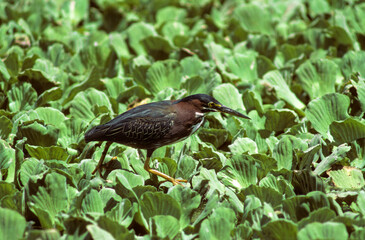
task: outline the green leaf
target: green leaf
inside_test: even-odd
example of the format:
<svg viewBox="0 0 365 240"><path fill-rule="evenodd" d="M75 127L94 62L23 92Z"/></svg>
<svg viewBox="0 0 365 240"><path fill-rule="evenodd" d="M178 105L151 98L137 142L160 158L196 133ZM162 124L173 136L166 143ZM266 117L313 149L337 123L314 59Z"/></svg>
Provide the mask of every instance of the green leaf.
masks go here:
<svg viewBox="0 0 365 240"><path fill-rule="evenodd" d="M290 89L280 72L275 70L276 71L271 71L264 75L264 80L268 82L275 90L278 98L284 100L289 104L293 106L298 109L303 109L305 106Z"/></svg>
<svg viewBox="0 0 365 240"><path fill-rule="evenodd" d="M61 238L60 232L58 230L54 229L49 229L43 230L33 229L28 232L28 239L42 239L53 240L57 240Z"/></svg>
<svg viewBox="0 0 365 240"><path fill-rule="evenodd" d="M181 66L178 61L172 60L166 60L164 61L160 61L156 62L147 70L146 77L145 81L140 83L155 94L160 92L164 90L169 87L173 88L178 89L180 85L182 76L182 71Z"/></svg>
<svg viewBox="0 0 365 240"><path fill-rule="evenodd" d="M365 229L361 229L361 228L352 232L349 239L361 239L365 238Z"/></svg>
<svg viewBox="0 0 365 240"><path fill-rule="evenodd" d="M162 28L162 33L169 41L171 43L178 47L184 47L184 39L188 40L189 32L189 27L184 24L180 22L174 21L165 22ZM179 39L183 40L180 43Z"/></svg>
<svg viewBox="0 0 365 240"><path fill-rule="evenodd" d="M268 110L265 114L266 118L265 125L265 129L270 131L274 131L279 133L284 131L284 130L293 126L298 122L298 117L296 113L294 111L285 109L275 109L273 110Z"/></svg>
<svg viewBox="0 0 365 240"><path fill-rule="evenodd" d="M180 229L179 222L175 217L171 216L157 215L158 216L154 216L150 219L152 227L152 232L156 234L156 236L162 239L174 239L174 237L178 234Z"/></svg>
<svg viewBox="0 0 365 240"><path fill-rule="evenodd" d="M293 163L293 155L295 149L303 150L307 149L307 144L302 140L296 137L289 135L285 135L276 145L273 152L273 157L276 159L278 168L279 170L283 168L290 170L292 169Z"/></svg>
<svg viewBox="0 0 365 240"><path fill-rule="evenodd" d="M130 42L130 44L132 48L137 54L138 55L145 55L146 53L140 41L149 36L156 36L157 34L153 26L147 23L141 22L137 22L139 23L133 23L127 30L128 38Z"/></svg>
<svg viewBox="0 0 365 240"><path fill-rule="evenodd" d="M352 83L356 89L358 97L361 107L362 112L365 112L365 79L358 79L360 80L356 83L355 81L352 81Z"/></svg>
<svg viewBox="0 0 365 240"><path fill-rule="evenodd" d="M258 153L258 148L256 142L249 138L246 138L238 137L232 144L228 146L231 151L233 155L238 155L246 153L253 154Z"/></svg>
<svg viewBox="0 0 365 240"><path fill-rule="evenodd" d="M122 170L117 170L115 173L115 177L119 179L122 182L126 180L127 180L131 188L133 188L137 186L143 186L144 184L144 180L142 176L138 175L126 170L120 169ZM113 179L112 175L111 175L107 177L109 178L107 179Z"/></svg>
<svg viewBox="0 0 365 240"><path fill-rule="evenodd" d="M365 52L363 51L349 51L343 56L342 61L341 70L344 74L344 76L348 79L351 75L358 72L363 79L365 76L365 68L363 64L365 60Z"/></svg>
<svg viewBox="0 0 365 240"><path fill-rule="evenodd" d="M118 56L118 58L128 59L131 57L131 53L129 51L128 46L123 35L119 33L115 32L112 32L110 35L110 44Z"/></svg>
<svg viewBox="0 0 365 240"><path fill-rule="evenodd" d="M63 148L58 146L43 147L41 146L34 146L27 144L26 143L25 148L30 156L38 159L49 160L60 160L65 161L69 155L66 149Z"/></svg>
<svg viewBox="0 0 365 240"><path fill-rule="evenodd" d="M206 128L202 128L198 133L199 138L203 141L206 142L213 144L213 146L217 149L218 149L228 140L229 134L226 129L216 129L212 128L208 129Z"/></svg>
<svg viewBox="0 0 365 240"><path fill-rule="evenodd" d="M66 90L69 90L65 92L65 96L68 96L63 100L63 105L67 104L83 91L87 92L91 90L91 89L96 90L92 88L101 88L103 85L101 81L101 71L96 68L92 68L88 73L83 81L77 84L73 85Z"/></svg>
<svg viewBox="0 0 365 240"><path fill-rule="evenodd" d="M48 107L38 107L40 108L36 108L34 111L30 111L28 112L29 120L34 120L36 119L43 120L46 125L50 125L49 124L54 126L59 127L63 124L66 119L66 118L62 112L54 108Z"/></svg>
<svg viewBox="0 0 365 240"><path fill-rule="evenodd" d="M183 77L190 77L182 83L181 88L185 88L189 94L206 93L211 93L215 87L221 84L222 80L220 75L212 69L212 66L206 62L204 62L195 55L194 56L185 58L180 62L182 67Z"/></svg>
<svg viewBox="0 0 365 240"><path fill-rule="evenodd" d="M262 101L261 97L256 92L249 90L248 90L243 93L243 102L247 112L249 112L252 110L256 110L259 114L263 114L264 112L263 108Z"/></svg>
<svg viewBox="0 0 365 240"><path fill-rule="evenodd" d="M149 55L150 55L156 58L161 58L161 55L167 55L174 51L174 48L168 40L162 37L158 36L149 36L140 41L140 42Z"/></svg>
<svg viewBox="0 0 365 240"><path fill-rule="evenodd" d="M300 195L291 197L286 199L282 201L283 207L283 211L289 216L291 220L295 222L299 221L304 218L309 216L309 213L314 211L315 210L325 207L330 207L330 202L329 198L325 195L325 193L317 191L313 191L305 195Z"/></svg>
<svg viewBox="0 0 365 240"><path fill-rule="evenodd" d="M239 190L246 188L252 184L256 184L258 180L257 175L257 165L252 157L245 155L240 154L227 159L226 165L223 170L218 173L218 177L222 178L222 182L226 185L231 186Z"/></svg>
<svg viewBox="0 0 365 240"><path fill-rule="evenodd" d="M335 186L342 189L350 189L350 190L363 188L365 186L365 182L362 171L359 170L355 168L349 167L344 167L343 169L334 171L329 171L328 173L332 180Z"/></svg>
<svg viewBox="0 0 365 240"><path fill-rule="evenodd" d="M18 134L20 138L26 137L27 139L27 143L31 145L43 146L46 147L54 145L56 145L57 140L59 131L55 126L49 125L45 126L35 121L32 122L23 124L22 124L19 129Z"/></svg>
<svg viewBox="0 0 365 240"><path fill-rule="evenodd" d="M15 112L17 112L21 110L26 110L30 109L35 102L37 98L37 94L35 90L32 88L31 84L24 82L19 82L17 83L12 85L10 90L7 95L9 100L9 107L10 111Z"/></svg>
<svg viewBox="0 0 365 240"><path fill-rule="evenodd" d="M365 214L365 191L363 190L361 190L358 195L356 202L357 207L359 212L363 215Z"/></svg>
<svg viewBox="0 0 365 240"><path fill-rule="evenodd" d="M271 188L267 187L260 187L256 185L250 185L249 187L243 190L243 191L246 196L249 195L253 195L260 199L262 203L267 202L265 203L270 203L272 207L275 207L282 203L283 197L283 195L277 191Z"/></svg>
<svg viewBox="0 0 365 240"><path fill-rule="evenodd" d="M222 215L221 217L211 218L205 219L202 223L199 232L199 238L204 240L213 239L231 239L231 233L234 229L234 225L225 218Z"/></svg>
<svg viewBox="0 0 365 240"><path fill-rule="evenodd" d="M253 84L257 79L258 78L257 73L257 67L256 58L255 54L249 53L251 54L238 54L238 53L233 56L228 58L227 61L227 66L229 69L229 71L236 75L241 81L244 84Z"/></svg>
<svg viewBox="0 0 365 240"><path fill-rule="evenodd" d="M320 1L309 2L309 14L313 17L317 16L318 15L322 15L331 11L331 7L329 5L327 1L323 0L318 0Z"/></svg>
<svg viewBox="0 0 365 240"><path fill-rule="evenodd" d="M213 169L207 170L206 168L202 168L199 173L200 174L192 179L193 186L200 184L202 183L201 182L205 180L209 180L209 184L208 182L209 188L209 193L207 193L207 195L212 194L216 189L219 193L223 194L225 191L225 187L218 178L216 173Z"/></svg>
<svg viewBox="0 0 365 240"><path fill-rule="evenodd" d="M294 45L286 43L285 43L280 47L280 51L283 55L284 61L288 63L286 64L293 63L300 63L302 62L304 57L307 56L308 56L313 52L313 48L307 44Z"/></svg>
<svg viewBox="0 0 365 240"><path fill-rule="evenodd" d="M4 208L0 208L0 238L3 239L22 239L26 228L26 221L24 217L17 212L16 211Z"/></svg>
<svg viewBox="0 0 365 240"><path fill-rule="evenodd" d="M259 6L255 4L241 4L240 6L234 9L234 16L245 30L249 31L248 32L265 34L270 35L273 33L273 29L271 25L271 15L263 6ZM257 16L261 16L258 19Z"/></svg>
<svg viewBox="0 0 365 240"><path fill-rule="evenodd" d="M126 227L122 225L117 222L110 219L104 216L100 216L98 220L98 226L105 230L109 233L116 239L122 239L131 240L135 239L135 235L133 230L130 230Z"/></svg>
<svg viewBox="0 0 365 240"><path fill-rule="evenodd" d="M332 122L344 120L349 117L347 111L349 107L350 103L349 98L344 95L336 93L328 94L314 100L309 103L307 108L305 112L308 119L313 126L313 128L327 138L329 137L328 133L327 133Z"/></svg>
<svg viewBox="0 0 365 240"><path fill-rule="evenodd" d="M81 62L87 70L91 69L91 76L95 76L95 73L98 74L104 73L108 75L114 65L112 61L111 56L113 53L109 44L109 36L103 31L99 31L95 30L91 31L81 48L79 53ZM101 84L96 80L101 80L96 77L94 79L94 84ZM88 81L88 84L92 84L92 81ZM77 91L73 88L72 90ZM87 79L91 77L88 76Z"/></svg>
<svg viewBox="0 0 365 240"><path fill-rule="evenodd" d="M64 124L60 130L58 141L59 144L64 148L68 148L72 145L70 144L78 143L84 139L84 133L87 126L87 122L82 119L78 118L73 118L69 119L65 119Z"/></svg>
<svg viewBox="0 0 365 240"><path fill-rule="evenodd" d="M44 106L48 104L53 101L59 100L62 96L62 91L59 87L55 87L44 91L43 93L39 95L35 104L36 107Z"/></svg>
<svg viewBox="0 0 365 240"><path fill-rule="evenodd" d="M230 239L232 233L234 228L235 215L232 209L227 208L223 207L221 207L214 210L211 216L203 221L200 227L199 236L202 239Z"/></svg>
<svg viewBox="0 0 365 240"><path fill-rule="evenodd" d="M187 155L184 155L180 160L178 163L176 174L175 176L178 178L179 177L181 177L183 179L190 179L190 178L195 172L196 167L198 163L198 161Z"/></svg>
<svg viewBox="0 0 365 240"><path fill-rule="evenodd" d="M332 210L327 207L324 207L310 212L309 216L300 220L300 221L298 224L299 229L300 229L304 228L307 224L315 222L325 223L330 221L336 217L336 213Z"/></svg>
<svg viewBox="0 0 365 240"><path fill-rule="evenodd" d="M81 209L83 213L92 215L93 216L98 216L104 213L104 205L101 198L101 194L97 191L95 189L91 189L86 195L83 199L82 203L82 207Z"/></svg>
<svg viewBox="0 0 365 240"><path fill-rule="evenodd" d="M53 63L46 59L37 59L33 67L28 69L27 69L18 76L22 79L25 79L31 83L34 89L36 89L38 93L41 93L60 84L65 78L67 78L66 74L64 73L58 68L53 65Z"/></svg>
<svg viewBox="0 0 365 240"><path fill-rule="evenodd" d="M62 9L61 12L64 18L71 22L73 26L77 26L82 20L86 20L88 16L89 2L90 1L85 0L81 0L79 1L75 1L67 2L63 3Z"/></svg>
<svg viewBox="0 0 365 240"><path fill-rule="evenodd" d="M314 61L307 61L301 65L299 67L296 72L299 80L302 84L303 89L308 93L311 99L316 99L314 98L320 97L326 94L335 92L335 86L336 80L342 77L337 64L330 60L326 59L321 59Z"/></svg>
<svg viewBox="0 0 365 240"><path fill-rule="evenodd" d="M319 157L319 151L321 148L321 147L318 143L317 145L310 147L304 151L300 161L299 162L299 169L301 170L306 169L310 169L312 164L313 163L317 162L317 161Z"/></svg>
<svg viewBox="0 0 365 240"><path fill-rule="evenodd" d="M295 195L294 191L294 187L290 184L290 182L284 179L283 178L282 176L276 177L271 174L268 174L267 176L262 179L261 180L259 184L260 187L268 187L273 189L281 193L287 198Z"/></svg>
<svg viewBox="0 0 365 240"><path fill-rule="evenodd" d="M338 240L347 239L348 237L348 233L346 229L346 226L342 223L332 222L320 223L314 222L316 223L311 223L309 224L298 232L298 240L311 239L329 239Z"/></svg>
<svg viewBox="0 0 365 240"><path fill-rule="evenodd" d="M10 79L10 75L8 70L7 67L3 61L0 61L0 79L3 79L7 81Z"/></svg>
<svg viewBox="0 0 365 240"><path fill-rule="evenodd" d="M100 226L89 224L91 225L87 225L86 227L88 231L94 240L95 239L100 239L111 240L115 240L115 238L108 232L99 227Z"/></svg>
<svg viewBox="0 0 365 240"><path fill-rule="evenodd" d="M132 222L135 215L138 211L138 207L136 202L132 204L129 200L130 199L122 199L115 207L106 213L106 216L122 225L122 226L129 227Z"/></svg>
<svg viewBox="0 0 365 240"><path fill-rule="evenodd" d="M76 95L74 99L70 102L70 113L76 118L80 118L88 122L94 119L97 114L98 113L94 113L90 106L96 106L100 108L101 107L105 106L107 109L108 113L113 114L113 112L111 104L108 98L105 93L97 90L93 88L88 88L86 91L80 92Z"/></svg>
<svg viewBox="0 0 365 240"><path fill-rule="evenodd" d="M328 156L323 159L316 167L314 171L314 174L318 174L319 175L328 170L331 166L337 162L341 161L346 153L349 151L350 151L351 147L346 145L347 144L343 144L334 149L332 153Z"/></svg>
<svg viewBox="0 0 365 240"><path fill-rule="evenodd" d="M319 176L315 175L311 169L307 169L309 170L304 170L296 172L294 172L293 180L292 181L292 185L296 190L297 194L306 194L313 191L318 191L325 192L325 186L324 182Z"/></svg>
<svg viewBox="0 0 365 240"><path fill-rule="evenodd" d="M18 74L20 69L19 57L17 53L13 52L5 59L5 61L4 62L6 66L7 73L12 77L17 77ZM5 76L6 74L6 73L4 74Z"/></svg>
<svg viewBox="0 0 365 240"><path fill-rule="evenodd" d="M56 217L60 212L68 209L69 205L69 199L66 182L66 177L57 173L53 172L53 173L44 174L44 178L37 181L29 181L29 184L26 190L27 196L29 199L28 205L30 209L38 218L44 228L48 228L53 227L56 221L57 221Z"/></svg>
<svg viewBox="0 0 365 240"><path fill-rule="evenodd" d="M195 220L193 224L195 226L205 219L212 211L218 207L218 194L213 194L212 197L208 198L208 201L204 207L205 208L201 211L199 216L195 218Z"/></svg>
<svg viewBox="0 0 365 240"><path fill-rule="evenodd" d="M264 239L278 239L276 240L285 239L296 239L298 230L296 224L295 224L291 221L285 219L275 220L271 221L262 228L262 234Z"/></svg>
<svg viewBox="0 0 365 240"><path fill-rule="evenodd" d="M365 123L361 121L357 120L353 118L349 118L343 121L335 121L331 123L330 128L330 132L334 139L335 140L336 144L349 143L356 140L363 138L365 138Z"/></svg>
<svg viewBox="0 0 365 240"><path fill-rule="evenodd" d="M13 126L13 124L11 120L5 116L0 116L0 138L5 140L9 140L8 138L10 133L11 133Z"/></svg>
<svg viewBox="0 0 365 240"><path fill-rule="evenodd" d="M245 109L243 103L242 99L242 95L238 92L237 88L235 87L231 84L222 84L218 86L213 90L213 97L215 98L224 105L231 108L235 110L241 111Z"/></svg>
<svg viewBox="0 0 365 240"><path fill-rule="evenodd" d="M181 208L177 201L175 199L168 195L166 195L160 192L154 192L156 193L149 192L145 192L142 196L141 202L140 203L141 211L143 215L144 219L148 221L151 217L155 216L160 215L172 216L179 220L181 215Z"/></svg>
<svg viewBox="0 0 365 240"><path fill-rule="evenodd" d="M190 224L191 224L191 219L194 209L198 208L200 204L201 198L201 196L195 191L189 188L181 187L182 186L177 186L175 187L170 189L168 193L171 196L180 203L181 207L183 210L181 213L180 223L180 227L183 228Z"/></svg>
<svg viewBox="0 0 365 240"><path fill-rule="evenodd" d="M168 6L158 10L156 14L156 23L157 25L161 25L162 23L166 23L174 21L179 22L184 20L187 15L187 10L183 8L178 8L174 6Z"/></svg>

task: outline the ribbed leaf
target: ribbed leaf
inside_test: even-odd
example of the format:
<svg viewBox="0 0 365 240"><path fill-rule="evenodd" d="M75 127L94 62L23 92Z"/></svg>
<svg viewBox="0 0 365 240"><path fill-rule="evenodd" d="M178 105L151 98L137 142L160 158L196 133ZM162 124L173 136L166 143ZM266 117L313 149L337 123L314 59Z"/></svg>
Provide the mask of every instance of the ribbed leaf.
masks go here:
<svg viewBox="0 0 365 240"><path fill-rule="evenodd" d="M26 226L26 221L24 217L17 212L13 210L2 208L0 208L0 239L22 239Z"/></svg>
<svg viewBox="0 0 365 240"><path fill-rule="evenodd" d="M29 83L25 82L19 82L17 83L12 85L11 89L10 90L7 95L9 100L9 107L10 111L15 112L17 112L21 110L27 110L31 108L31 107L35 102L37 97L37 93L36 92Z"/></svg>
<svg viewBox="0 0 365 240"><path fill-rule="evenodd" d="M319 175L326 171L327 170L334 164L342 160L346 152L350 151L351 147L344 144L342 145L338 146L331 154L323 159L317 166L314 171L314 174L318 174Z"/></svg>
<svg viewBox="0 0 365 240"><path fill-rule="evenodd" d="M29 198L28 204L30 208L38 217L44 227L48 228L53 225L56 221L56 217L60 212L68 209L69 206L68 197L69 199L66 182L66 177L54 172L46 174L42 180L34 181L30 181L27 190L27 194Z"/></svg>
<svg viewBox="0 0 365 240"><path fill-rule="evenodd" d="M329 171L328 173L332 180L335 186L342 189L360 189L364 187L365 186L365 182L362 171L358 169L350 167L344 167L343 169L334 171Z"/></svg>
<svg viewBox="0 0 365 240"><path fill-rule="evenodd" d="M104 110L111 114L113 114L113 112L111 104L108 98L105 93L97 90L93 88L90 88L85 91L81 92L78 93L70 103L70 112L74 117L79 118L80 118L86 121L90 121L94 119L95 117L99 112L95 113L93 111L91 106L96 107L103 107L103 106L107 108L108 109Z"/></svg>
<svg viewBox="0 0 365 240"><path fill-rule="evenodd" d="M314 61L307 61L301 65L299 67L296 72L300 81L302 84L303 88L309 95L311 99L316 99L314 98L320 97L326 94L335 92L335 85L337 78L341 78L339 70L338 65L332 61L327 59L322 59Z"/></svg>
<svg viewBox="0 0 365 240"><path fill-rule="evenodd" d="M243 103L242 96L235 87L231 84L221 84L213 90L213 97L215 98L224 105L238 111L243 110L245 109Z"/></svg>
<svg viewBox="0 0 365 240"><path fill-rule="evenodd" d="M160 192L156 192L154 193L150 192L146 192L146 193L142 195L141 203L141 211L143 215L143 217L148 221L152 217L158 215L163 215L172 216L179 220L181 215L181 208L177 201L175 199L168 195L166 195Z"/></svg>
<svg viewBox="0 0 365 240"><path fill-rule="evenodd" d="M344 95L336 93L328 94L314 100L309 103L305 113L308 119L311 123L316 131L322 134L323 136L328 137L328 132L330 125L333 121L338 121L346 119L349 116L347 112L350 102L348 97Z"/></svg>
<svg viewBox="0 0 365 240"><path fill-rule="evenodd" d="M294 111L285 109L275 109L273 110L268 110L265 114L266 118L265 125L265 129L271 131L279 132L280 133L286 129L291 127L297 123L298 121L298 117L296 113Z"/></svg>
<svg viewBox="0 0 365 240"><path fill-rule="evenodd" d="M365 123L361 121L357 120L353 118L349 118L343 121L334 121L330 126L330 132L334 139L336 143L336 144L349 143L353 141L358 139L365 138Z"/></svg>
<svg viewBox="0 0 365 240"><path fill-rule="evenodd" d="M280 220L276 220L272 221L265 225L262 229L262 234L265 240L266 239L271 239L275 240L275 239L279 240L284 239L295 239L297 235L298 229L297 231L297 226L294 222L287 220L284 219Z"/></svg>
<svg viewBox="0 0 365 240"><path fill-rule="evenodd" d="M288 85L285 81L283 77L280 73L279 71L271 71L266 74L263 77L265 81L266 81L274 88L279 99L283 99L284 100L289 104L299 109L303 109L305 106L290 89Z"/></svg>
<svg viewBox="0 0 365 240"><path fill-rule="evenodd" d="M333 222L320 223L314 222L316 223L311 223L309 224L304 228L299 231L298 236L298 240L317 239L327 239L340 240L347 239L348 237L348 233L346 229L346 227L343 223Z"/></svg>
<svg viewBox="0 0 365 240"><path fill-rule="evenodd" d="M269 35L273 33L273 29L270 23L271 14L262 6L261 6L254 4L243 4L234 9L234 16L239 22L243 28L249 32L267 34ZM257 16L261 16L258 19Z"/></svg>
<svg viewBox="0 0 365 240"><path fill-rule="evenodd" d="M14 160L15 162L15 151L7 142L2 139L0 139L0 169L5 169L9 168L9 167Z"/></svg>
<svg viewBox="0 0 365 240"><path fill-rule="evenodd" d="M222 178L223 183L231 186L239 190L246 188L252 184L256 184L258 180L257 175L257 165L253 159L253 158L246 155L241 155L241 154L228 159L227 160L226 165L223 170L218 173L218 176Z"/></svg>
<svg viewBox="0 0 365 240"><path fill-rule="evenodd" d="M156 215L158 216L154 216L150 219L152 228L152 232L156 234L159 238L163 239L167 238L168 239L174 239L174 238L179 232L180 228L178 219L172 216Z"/></svg>
<svg viewBox="0 0 365 240"><path fill-rule="evenodd" d="M181 83L182 73L182 69L180 63L174 60L168 60L156 62L147 70L145 82L142 83L142 85L149 89L152 92L156 94L164 90L169 87L173 88L178 89Z"/></svg>

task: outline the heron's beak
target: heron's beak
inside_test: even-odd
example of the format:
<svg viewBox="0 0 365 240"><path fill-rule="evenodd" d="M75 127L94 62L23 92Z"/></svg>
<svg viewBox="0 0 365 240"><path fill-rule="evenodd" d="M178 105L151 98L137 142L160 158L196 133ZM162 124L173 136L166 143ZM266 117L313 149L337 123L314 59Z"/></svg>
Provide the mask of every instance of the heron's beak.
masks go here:
<svg viewBox="0 0 365 240"><path fill-rule="evenodd" d="M243 118L250 119L249 117L245 115L240 113L240 112L234 110L223 105L219 106L217 105L216 104L215 109L220 112L225 113L239 117Z"/></svg>

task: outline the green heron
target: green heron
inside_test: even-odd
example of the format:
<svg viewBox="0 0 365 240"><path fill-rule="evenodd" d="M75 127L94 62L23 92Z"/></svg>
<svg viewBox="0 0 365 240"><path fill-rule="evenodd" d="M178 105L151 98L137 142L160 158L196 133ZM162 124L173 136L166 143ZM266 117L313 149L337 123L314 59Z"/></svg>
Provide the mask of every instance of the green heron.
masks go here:
<svg viewBox="0 0 365 240"><path fill-rule="evenodd" d="M127 111L108 122L102 125L96 126L85 133L85 142L96 141L108 141L101 158L97 166L93 172L93 175L100 168L104 160L107 150L112 142L118 143L135 148L147 150L147 156L144 165L144 169L151 173L159 176L173 183L173 185L180 184L187 181L185 180L176 179L149 167L149 161L152 154L157 148L177 142L185 139L197 131L202 124L206 113L213 112L220 112L230 114L238 117L250 119L241 113L225 106L209 95L203 94L196 94L174 101L165 101L155 102L138 106Z"/></svg>

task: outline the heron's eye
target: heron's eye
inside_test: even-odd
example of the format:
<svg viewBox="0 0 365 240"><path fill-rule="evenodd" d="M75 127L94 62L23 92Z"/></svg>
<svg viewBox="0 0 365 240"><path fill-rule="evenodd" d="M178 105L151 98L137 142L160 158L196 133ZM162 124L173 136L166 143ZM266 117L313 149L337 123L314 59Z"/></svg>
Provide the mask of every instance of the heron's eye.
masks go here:
<svg viewBox="0 0 365 240"><path fill-rule="evenodd" d="M216 105L212 102L209 102L208 105L208 107L213 108L214 105Z"/></svg>

